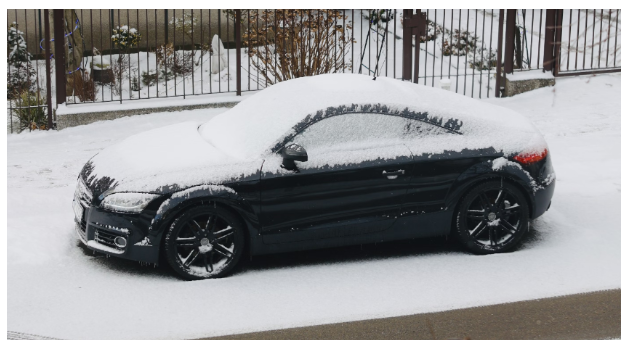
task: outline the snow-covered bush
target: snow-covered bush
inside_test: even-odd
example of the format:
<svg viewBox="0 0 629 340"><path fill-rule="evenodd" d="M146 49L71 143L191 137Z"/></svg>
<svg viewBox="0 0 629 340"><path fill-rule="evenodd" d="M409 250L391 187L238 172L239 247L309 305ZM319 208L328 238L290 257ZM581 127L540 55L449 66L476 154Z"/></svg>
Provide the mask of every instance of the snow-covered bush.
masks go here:
<svg viewBox="0 0 629 340"><path fill-rule="evenodd" d="M323 9L319 10L289 9L280 10L243 10L241 16L243 24L243 45L248 48L252 66L258 70L268 84L273 84L289 79L320 74L341 72L351 66L346 63L345 57L351 49L351 45L354 41L349 33L352 28L350 24L342 24L348 18L339 11Z"/></svg>
<svg viewBox="0 0 629 340"><path fill-rule="evenodd" d="M17 25L14 21L9 27L7 34L7 99L14 99L24 92L30 92L34 91L35 85L34 79L36 72L30 62L31 55L27 50L26 42L21 31L17 29Z"/></svg>
<svg viewBox="0 0 629 340"><path fill-rule="evenodd" d="M118 48L125 50L137 46L140 42L141 38L141 34L134 28L129 28L128 24L121 27L119 26L112 30L113 33L111 37L112 41L116 44Z"/></svg>
<svg viewBox="0 0 629 340"><path fill-rule="evenodd" d="M36 87L35 77L37 73L30 62L17 62L12 65L10 63L7 68L7 99L14 99L24 92L31 92L35 91Z"/></svg>
<svg viewBox="0 0 629 340"><path fill-rule="evenodd" d="M17 29L17 25L14 21L9 27L7 33L8 61L9 64L13 65L17 63L26 62L30 61L31 55L27 50L27 45L25 40L23 37L23 32Z"/></svg>

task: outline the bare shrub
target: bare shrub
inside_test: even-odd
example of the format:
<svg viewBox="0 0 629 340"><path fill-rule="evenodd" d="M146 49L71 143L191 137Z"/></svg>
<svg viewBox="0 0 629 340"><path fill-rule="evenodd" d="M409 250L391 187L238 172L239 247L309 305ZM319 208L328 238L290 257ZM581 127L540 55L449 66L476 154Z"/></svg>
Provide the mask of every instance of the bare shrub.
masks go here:
<svg viewBox="0 0 629 340"><path fill-rule="evenodd" d="M82 70L75 72L72 74L74 94L80 98L81 102L95 101L98 89L95 85L94 79L92 74Z"/></svg>
<svg viewBox="0 0 629 340"><path fill-rule="evenodd" d="M290 79L326 73L340 72L351 67L345 61L345 57L351 49L351 45L354 41L348 33L352 28L350 24L342 24L347 17L337 10L317 10L286 9L282 10L243 10L241 16L243 24L243 45L248 48L252 66L258 70L268 84L272 84Z"/></svg>

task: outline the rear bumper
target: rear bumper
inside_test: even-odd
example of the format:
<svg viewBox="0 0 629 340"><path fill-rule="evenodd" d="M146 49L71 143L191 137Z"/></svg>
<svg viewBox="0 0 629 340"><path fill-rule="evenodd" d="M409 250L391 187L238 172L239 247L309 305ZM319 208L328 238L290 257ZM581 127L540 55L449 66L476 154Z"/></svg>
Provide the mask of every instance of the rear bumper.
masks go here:
<svg viewBox="0 0 629 340"><path fill-rule="evenodd" d="M556 180L553 180L551 183L543 187L537 189L533 195L533 202L532 213L531 218L534 219L542 215L549 209L554 192Z"/></svg>
<svg viewBox="0 0 629 340"><path fill-rule="evenodd" d="M159 242L157 238L148 233L148 225L144 225L143 220L140 215L126 214L120 214L106 211L93 207L86 207L82 222L75 218L76 231L81 242L88 248L97 252L112 256L123 258L135 261L151 263L158 263L159 253ZM126 246L118 246L114 240L119 237L126 241Z"/></svg>

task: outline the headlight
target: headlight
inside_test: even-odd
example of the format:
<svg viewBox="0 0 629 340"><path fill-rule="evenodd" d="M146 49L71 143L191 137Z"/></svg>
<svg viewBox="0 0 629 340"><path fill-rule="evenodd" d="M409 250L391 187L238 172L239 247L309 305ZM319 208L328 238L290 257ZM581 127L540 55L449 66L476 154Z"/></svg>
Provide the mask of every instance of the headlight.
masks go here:
<svg viewBox="0 0 629 340"><path fill-rule="evenodd" d="M116 193L108 196L101 202L101 207L110 210L124 212L140 212L153 200L160 196L153 194L137 193Z"/></svg>

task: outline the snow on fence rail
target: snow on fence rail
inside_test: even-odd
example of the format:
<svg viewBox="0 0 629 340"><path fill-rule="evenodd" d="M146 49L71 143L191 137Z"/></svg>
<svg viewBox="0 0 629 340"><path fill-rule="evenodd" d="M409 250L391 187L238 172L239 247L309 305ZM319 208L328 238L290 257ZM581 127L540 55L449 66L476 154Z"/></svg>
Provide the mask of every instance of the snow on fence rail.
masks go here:
<svg viewBox="0 0 629 340"><path fill-rule="evenodd" d="M9 63L9 131L48 127L40 121L49 114L46 104L116 102L231 92L256 91L283 80L322 73L349 72L409 80L429 86L439 86L470 97L483 98L501 95L497 87L505 73L544 68L558 76L579 72L620 71L620 10L562 10L436 9L426 10L422 29L415 32L411 25L418 17L413 10L388 9L324 10L237 10L213 9L166 10L148 9L100 10L79 9L50 11L51 45L65 49L62 72L46 68L45 58L57 62L54 50L45 53L45 30L43 10L9 10L8 11ZM51 75L52 96L45 95L47 73ZM54 19L65 22L63 32L54 32ZM404 46L404 35L414 36L410 45ZM58 83L54 73L66 74ZM553 41L544 39L550 34Z"/></svg>

